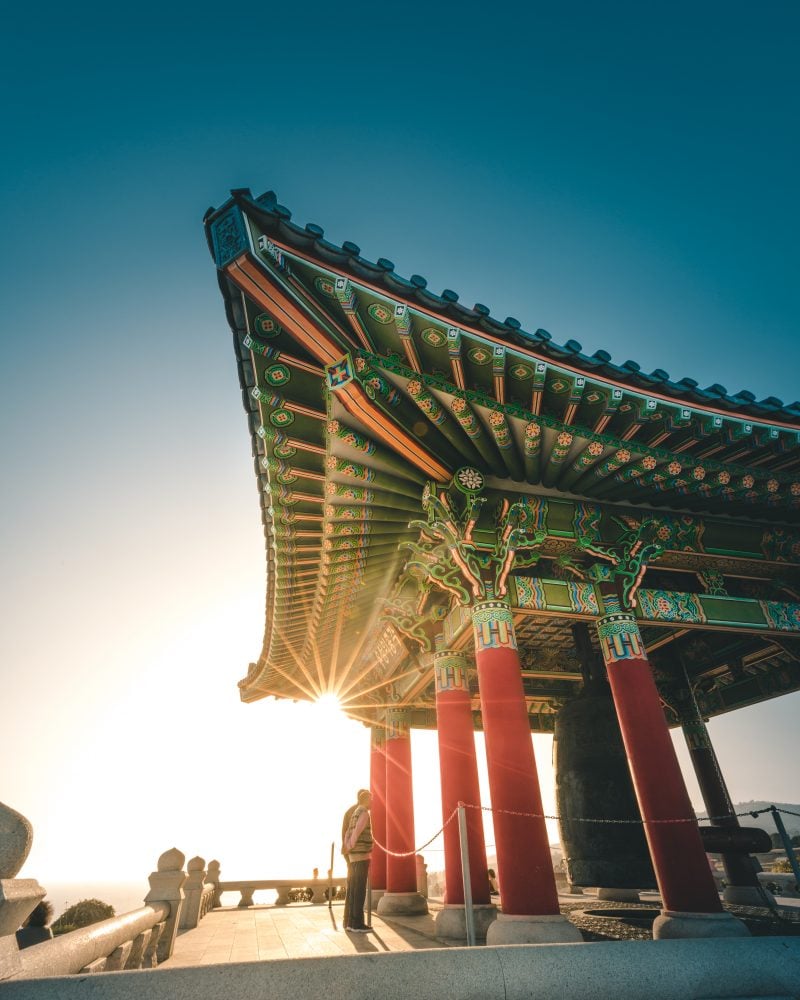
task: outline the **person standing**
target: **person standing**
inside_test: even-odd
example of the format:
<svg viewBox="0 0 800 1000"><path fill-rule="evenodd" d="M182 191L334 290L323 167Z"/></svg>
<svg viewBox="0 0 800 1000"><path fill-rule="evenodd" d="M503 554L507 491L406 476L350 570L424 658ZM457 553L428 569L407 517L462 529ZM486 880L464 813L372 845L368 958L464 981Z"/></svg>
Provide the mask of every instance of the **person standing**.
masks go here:
<svg viewBox="0 0 800 1000"><path fill-rule="evenodd" d="M349 827L351 817L357 806L357 802L347 809L342 819L341 847L340 851L345 860L346 868L345 901L343 919L343 927L348 930L350 926L350 898L347 889L351 879L350 863L347 849L345 843Z"/></svg>
<svg viewBox="0 0 800 1000"><path fill-rule="evenodd" d="M367 882L373 842L369 809L371 802L371 795L368 789L361 789L358 793L356 805L345 814L346 827L343 838L343 851L348 863L348 873L345 902L344 925L345 930L364 934L369 931L364 918L364 909Z"/></svg>

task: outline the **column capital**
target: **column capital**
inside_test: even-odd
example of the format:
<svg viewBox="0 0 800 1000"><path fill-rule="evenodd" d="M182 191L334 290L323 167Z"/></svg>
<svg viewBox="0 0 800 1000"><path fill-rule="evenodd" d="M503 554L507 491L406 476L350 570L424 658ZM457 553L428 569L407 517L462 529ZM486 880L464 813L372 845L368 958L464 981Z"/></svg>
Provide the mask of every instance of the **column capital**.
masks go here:
<svg viewBox="0 0 800 1000"><path fill-rule="evenodd" d="M472 608L472 619L477 653L489 649L500 649L505 648L517 651L517 646L513 616L511 609L507 602L502 600L492 600L475 603Z"/></svg>
<svg viewBox="0 0 800 1000"><path fill-rule="evenodd" d="M386 712L386 725L384 742L394 739L408 738L409 732L409 725L407 716L407 712L403 709L389 708Z"/></svg>
<svg viewBox="0 0 800 1000"><path fill-rule="evenodd" d="M707 727L704 721L699 717L681 719L680 724L689 750L713 750Z"/></svg>
<svg viewBox="0 0 800 1000"><path fill-rule="evenodd" d="M437 649L432 655L432 660L434 667L438 659L447 657L464 661L465 665L468 658L466 652L462 649L452 649L444 647Z"/></svg>
<svg viewBox="0 0 800 1000"><path fill-rule="evenodd" d="M470 610L473 618L487 612L494 614L500 614L504 613L511 615L511 607L508 598L492 598L474 602L471 606Z"/></svg>
<svg viewBox="0 0 800 1000"><path fill-rule="evenodd" d="M433 657L436 695L448 691L460 691L469 692L468 668L465 654L457 650L442 650L435 653Z"/></svg>
<svg viewBox="0 0 800 1000"><path fill-rule="evenodd" d="M607 665L612 664L619 660L645 658L644 647L636 618L630 612L617 611L601 616L597 621L598 636L604 661Z"/></svg>

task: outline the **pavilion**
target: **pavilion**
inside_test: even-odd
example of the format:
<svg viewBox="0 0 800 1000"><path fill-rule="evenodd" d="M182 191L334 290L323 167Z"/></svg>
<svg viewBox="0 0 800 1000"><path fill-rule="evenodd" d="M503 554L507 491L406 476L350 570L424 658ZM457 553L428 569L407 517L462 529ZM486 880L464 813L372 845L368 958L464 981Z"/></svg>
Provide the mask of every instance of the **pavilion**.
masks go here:
<svg viewBox="0 0 800 1000"><path fill-rule="evenodd" d="M401 278L390 260L368 261L355 243L332 244L318 225L297 226L272 192L260 197L239 189L204 221L233 337L259 488L267 555L266 624L263 649L240 684L241 699L337 697L347 714L372 728L373 825L380 844L371 872L383 914L424 911L415 875L410 727L438 730L445 832L446 895L441 930L445 936L463 926L465 897L454 811L465 802L473 902L491 944L574 940L578 931L560 914L530 734L555 731L562 835L572 842L570 876L576 884L623 885L630 817L645 854L635 885L654 875L664 906L654 936L737 935L747 931L721 904L704 851L712 841L700 834L668 732L683 727L725 865L732 900L758 893L756 874L705 728L709 717L800 689L800 447L800 405L671 378L661 369L645 374L633 360L618 366L604 350L587 356L575 340L558 345L544 329L529 334L515 318L495 319L485 305L462 306L453 290L434 295L420 276ZM489 902L474 740L475 729L484 731L503 907L498 917ZM590 856L593 840L619 855L616 866ZM596 824L603 821L619 833L617 847Z"/></svg>

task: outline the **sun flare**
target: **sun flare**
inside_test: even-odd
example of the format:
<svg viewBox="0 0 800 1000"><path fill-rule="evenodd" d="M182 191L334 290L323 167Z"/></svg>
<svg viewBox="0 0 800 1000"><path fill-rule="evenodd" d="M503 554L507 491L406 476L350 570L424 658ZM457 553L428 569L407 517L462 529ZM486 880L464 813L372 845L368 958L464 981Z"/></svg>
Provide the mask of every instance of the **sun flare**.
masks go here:
<svg viewBox="0 0 800 1000"><path fill-rule="evenodd" d="M337 696L330 691L319 696L314 703L317 710L329 718L340 717L342 713L342 706Z"/></svg>

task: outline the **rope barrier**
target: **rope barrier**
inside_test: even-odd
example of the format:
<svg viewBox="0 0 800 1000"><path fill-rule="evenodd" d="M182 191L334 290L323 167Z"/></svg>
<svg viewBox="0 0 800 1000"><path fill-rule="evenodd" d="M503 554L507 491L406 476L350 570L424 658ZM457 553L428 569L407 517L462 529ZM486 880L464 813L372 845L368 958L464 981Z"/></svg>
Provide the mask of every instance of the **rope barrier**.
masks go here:
<svg viewBox="0 0 800 1000"><path fill-rule="evenodd" d="M700 825L700 821L695 817L656 819L645 821L640 818L630 819L618 819L575 817L569 817L568 822L626 825L662 825L692 823ZM410 851L400 852L390 850L373 836L374 843L388 856L400 858L414 856L432 844L444 831L447 826L456 818L458 810L454 809L437 832L424 843ZM487 812L526 818L561 821L561 817L557 815L532 813L502 809L465 803L460 803L466 808ZM748 816L756 818L763 813L772 811L772 806L757 810L748 810L732 815L738 818ZM729 814L724 816L707 817L702 822L709 823L732 818ZM800 813L775 807L777 812L800 817Z"/></svg>

